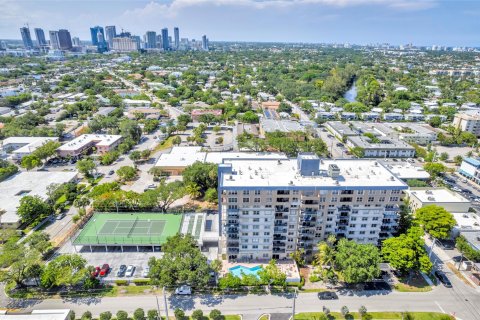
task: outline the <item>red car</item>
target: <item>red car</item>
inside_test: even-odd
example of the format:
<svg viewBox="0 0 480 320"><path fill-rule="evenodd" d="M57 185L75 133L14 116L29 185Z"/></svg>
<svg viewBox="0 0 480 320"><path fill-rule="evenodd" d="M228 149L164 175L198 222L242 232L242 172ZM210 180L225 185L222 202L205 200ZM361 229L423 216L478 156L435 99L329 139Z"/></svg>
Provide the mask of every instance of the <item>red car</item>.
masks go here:
<svg viewBox="0 0 480 320"><path fill-rule="evenodd" d="M108 264L104 264L101 269L99 275L101 277L105 277L108 273L110 269Z"/></svg>
<svg viewBox="0 0 480 320"><path fill-rule="evenodd" d="M95 267L94 271L92 271L91 276L93 277L97 277L99 274L101 270L100 267L96 266L98 267Z"/></svg>

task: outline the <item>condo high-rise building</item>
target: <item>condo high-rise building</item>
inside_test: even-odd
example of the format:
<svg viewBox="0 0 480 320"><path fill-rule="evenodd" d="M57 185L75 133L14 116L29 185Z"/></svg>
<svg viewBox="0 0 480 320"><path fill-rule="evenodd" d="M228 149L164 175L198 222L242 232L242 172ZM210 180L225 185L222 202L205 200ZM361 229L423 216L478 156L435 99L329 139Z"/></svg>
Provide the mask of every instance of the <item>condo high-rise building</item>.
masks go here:
<svg viewBox="0 0 480 320"><path fill-rule="evenodd" d="M164 28L161 30L162 40L162 47L164 51L166 51L170 49L169 43L168 28Z"/></svg>
<svg viewBox="0 0 480 320"><path fill-rule="evenodd" d="M47 43L43 29L39 28L35 28L34 31L36 36L37 42L39 47L43 47L47 46Z"/></svg>
<svg viewBox="0 0 480 320"><path fill-rule="evenodd" d="M179 29L180 28L176 27L174 29L174 49L177 50L178 50L180 42Z"/></svg>
<svg viewBox="0 0 480 320"><path fill-rule="evenodd" d="M22 39L25 49L31 49L33 48L33 44L29 28L27 27L24 27L20 28L20 31Z"/></svg>
<svg viewBox="0 0 480 320"><path fill-rule="evenodd" d="M55 50L59 50L60 48L60 44L58 31L49 31L50 45L51 49Z"/></svg>
<svg viewBox="0 0 480 320"><path fill-rule="evenodd" d="M157 47L156 40L156 32L152 31L147 31L145 35L145 41L147 50L148 49L153 49Z"/></svg>
<svg viewBox="0 0 480 320"><path fill-rule="evenodd" d="M202 38L202 48L204 51L208 51L209 50L208 39L206 35L203 35Z"/></svg>
<svg viewBox="0 0 480 320"><path fill-rule="evenodd" d="M105 38L107 42L109 48L113 48L113 39L117 36L116 33L116 27L114 26L106 26L105 29Z"/></svg>
<svg viewBox="0 0 480 320"><path fill-rule="evenodd" d="M71 36L69 31L65 29L60 29L58 32L59 45L61 50L71 50L73 46L72 43Z"/></svg>
<svg viewBox="0 0 480 320"><path fill-rule="evenodd" d="M140 47L139 46L139 42L136 38L130 37L117 37L113 39L113 44L112 49L119 52L127 52L138 51Z"/></svg>
<svg viewBox="0 0 480 320"><path fill-rule="evenodd" d="M99 26L95 26L90 28L92 45L97 46L98 46L98 33L100 32L105 40L104 30L103 27Z"/></svg>
<svg viewBox="0 0 480 320"><path fill-rule="evenodd" d="M79 38L77 37L73 37L72 39L72 43L74 47L79 47L81 46L81 42Z"/></svg>
<svg viewBox="0 0 480 320"><path fill-rule="evenodd" d="M383 240L392 236L397 232L403 193L409 187L394 175L391 171L375 160L344 159L340 160L320 159L314 154L300 154L297 159L273 159L263 155L250 159L225 159L218 169L219 183L219 202L221 246L220 251L230 259L287 259L294 250L303 249L308 258L316 253L318 243L324 240L331 234L361 243L379 244Z"/></svg>

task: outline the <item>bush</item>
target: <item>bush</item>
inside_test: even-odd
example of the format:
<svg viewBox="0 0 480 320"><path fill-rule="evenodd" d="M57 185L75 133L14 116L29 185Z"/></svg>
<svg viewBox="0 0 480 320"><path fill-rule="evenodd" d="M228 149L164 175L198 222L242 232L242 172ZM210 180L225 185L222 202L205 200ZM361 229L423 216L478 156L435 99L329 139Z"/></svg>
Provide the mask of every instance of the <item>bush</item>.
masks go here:
<svg viewBox="0 0 480 320"><path fill-rule="evenodd" d="M74 215L72 218L73 223L77 223L80 219L80 216L78 215Z"/></svg>
<svg viewBox="0 0 480 320"><path fill-rule="evenodd" d="M341 312L344 317L345 317L349 314L349 310L347 306L343 306L341 309Z"/></svg>
<svg viewBox="0 0 480 320"><path fill-rule="evenodd" d="M99 317L99 320L110 320L112 317L112 313L108 311L104 312L102 312Z"/></svg>
<svg viewBox="0 0 480 320"><path fill-rule="evenodd" d="M128 281L126 280L115 280L114 284L115 283L118 286L124 286L128 285Z"/></svg>
<svg viewBox="0 0 480 320"><path fill-rule="evenodd" d="M213 309L209 314L209 318L212 320L221 320L223 317L220 310L216 309Z"/></svg>
<svg viewBox="0 0 480 320"><path fill-rule="evenodd" d="M196 310L194 310L191 316L192 319L197 320L202 320L203 318L203 311L198 309Z"/></svg>
<svg viewBox="0 0 480 320"><path fill-rule="evenodd" d="M145 313L143 309L141 308L139 308L135 310L133 315L133 319L136 320L144 320L145 318Z"/></svg>
<svg viewBox="0 0 480 320"><path fill-rule="evenodd" d="M177 320L183 320L185 318L185 314L184 310L180 308L176 308L174 311L174 315L176 319Z"/></svg>
<svg viewBox="0 0 480 320"><path fill-rule="evenodd" d="M133 280L133 282L135 285L141 286L144 285L148 285L150 282L150 280L148 279L137 279Z"/></svg>
<svg viewBox="0 0 480 320"><path fill-rule="evenodd" d="M128 320L128 315L126 311L120 310L116 313L116 319L119 320Z"/></svg>
<svg viewBox="0 0 480 320"><path fill-rule="evenodd" d="M367 310L365 306L362 305L359 309L358 311L361 316L363 317L367 314Z"/></svg>
<svg viewBox="0 0 480 320"><path fill-rule="evenodd" d="M154 309L150 309L152 310L148 310L147 315L147 319L150 320L157 320L158 318L158 311Z"/></svg>
<svg viewBox="0 0 480 320"><path fill-rule="evenodd" d="M68 318L70 320L75 320L76 318L75 312L73 310L71 311L70 312Z"/></svg>
<svg viewBox="0 0 480 320"><path fill-rule="evenodd" d="M87 312L84 312L81 318L81 320L90 320L92 319L92 315L90 311L85 311Z"/></svg>

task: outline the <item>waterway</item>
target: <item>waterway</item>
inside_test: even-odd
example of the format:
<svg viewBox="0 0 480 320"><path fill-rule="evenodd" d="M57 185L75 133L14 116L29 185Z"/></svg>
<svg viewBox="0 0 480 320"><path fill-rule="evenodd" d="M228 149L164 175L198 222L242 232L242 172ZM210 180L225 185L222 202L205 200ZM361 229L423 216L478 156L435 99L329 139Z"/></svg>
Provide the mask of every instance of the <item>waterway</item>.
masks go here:
<svg viewBox="0 0 480 320"><path fill-rule="evenodd" d="M356 100L357 95L357 91L356 82L354 82L348 91L344 94L344 98L346 99L350 102L355 102Z"/></svg>

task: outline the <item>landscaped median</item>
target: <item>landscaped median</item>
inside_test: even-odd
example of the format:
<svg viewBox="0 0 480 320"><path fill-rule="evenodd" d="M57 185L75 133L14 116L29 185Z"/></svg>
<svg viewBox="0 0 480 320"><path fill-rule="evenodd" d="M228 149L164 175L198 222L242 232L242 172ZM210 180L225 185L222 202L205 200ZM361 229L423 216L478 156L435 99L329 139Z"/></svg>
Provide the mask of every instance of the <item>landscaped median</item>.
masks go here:
<svg viewBox="0 0 480 320"><path fill-rule="evenodd" d="M295 320L322 320L349 319L353 320L356 319L387 320L393 319L404 320L450 320L455 318L449 315L441 313L431 312L369 312L363 315L363 317L357 312L348 313L345 316L341 313L336 312L332 312L327 316L322 312L318 312L316 313L299 313L295 315Z"/></svg>

